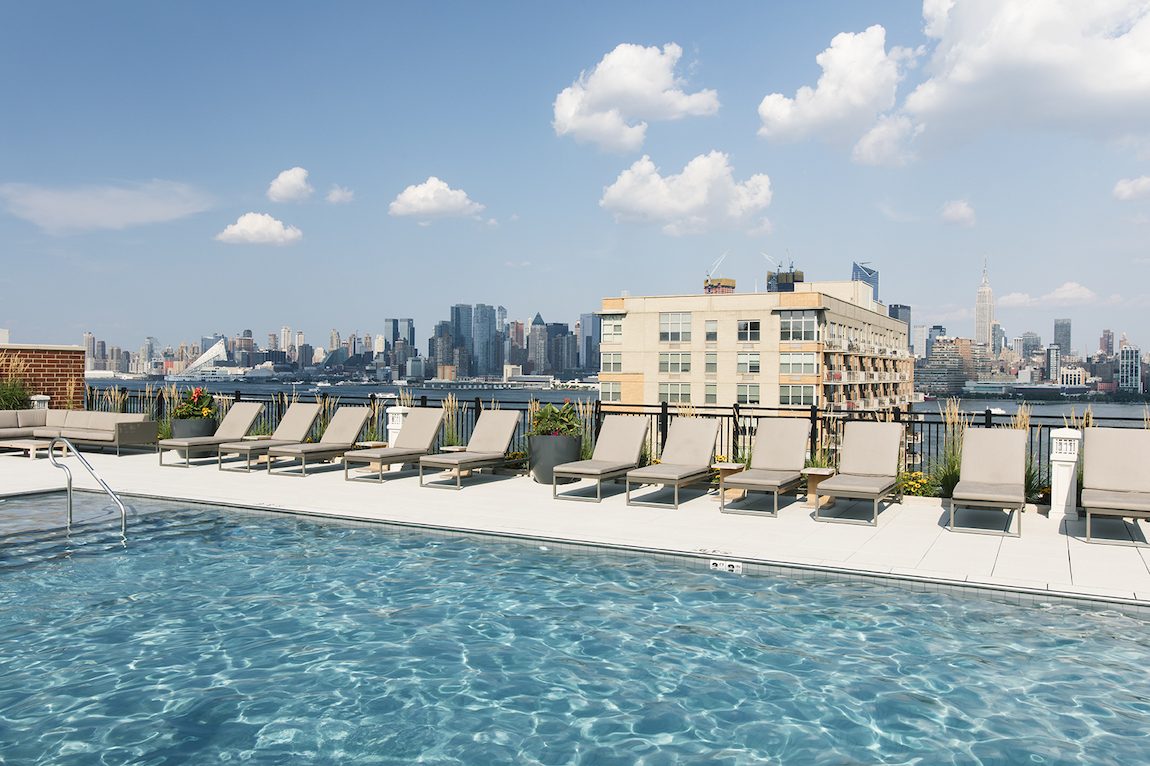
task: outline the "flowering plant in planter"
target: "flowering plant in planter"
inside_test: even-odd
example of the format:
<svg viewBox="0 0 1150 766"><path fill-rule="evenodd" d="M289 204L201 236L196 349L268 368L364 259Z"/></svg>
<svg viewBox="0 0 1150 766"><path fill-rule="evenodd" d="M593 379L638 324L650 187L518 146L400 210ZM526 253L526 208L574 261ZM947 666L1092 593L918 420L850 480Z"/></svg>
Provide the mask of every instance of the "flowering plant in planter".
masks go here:
<svg viewBox="0 0 1150 766"><path fill-rule="evenodd" d="M217 410L212 394L208 393L201 387L195 387L183 396L172 412L172 419L200 419L215 418Z"/></svg>
<svg viewBox="0 0 1150 766"><path fill-rule="evenodd" d="M532 413L528 435L533 437L538 435L582 437L583 431L583 423L571 402L567 400L561 408L557 408L552 404L548 403L540 407Z"/></svg>

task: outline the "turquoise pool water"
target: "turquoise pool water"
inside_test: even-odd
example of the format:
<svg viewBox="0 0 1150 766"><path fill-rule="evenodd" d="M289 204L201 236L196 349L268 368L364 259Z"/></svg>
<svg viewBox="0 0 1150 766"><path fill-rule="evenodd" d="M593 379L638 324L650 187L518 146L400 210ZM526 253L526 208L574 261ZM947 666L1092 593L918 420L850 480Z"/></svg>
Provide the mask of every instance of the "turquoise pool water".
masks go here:
<svg viewBox="0 0 1150 766"><path fill-rule="evenodd" d="M82 531L72 539L12 531L15 516L58 514L62 500L58 497L1 503L0 554L0 764L214 764L219 763L428 764L1144 763L1150 738L1150 653L1145 622L1112 613L1027 607L909 592L876 585L717 575L642 558L626 559L273 516L138 503L126 547L107 528Z"/></svg>

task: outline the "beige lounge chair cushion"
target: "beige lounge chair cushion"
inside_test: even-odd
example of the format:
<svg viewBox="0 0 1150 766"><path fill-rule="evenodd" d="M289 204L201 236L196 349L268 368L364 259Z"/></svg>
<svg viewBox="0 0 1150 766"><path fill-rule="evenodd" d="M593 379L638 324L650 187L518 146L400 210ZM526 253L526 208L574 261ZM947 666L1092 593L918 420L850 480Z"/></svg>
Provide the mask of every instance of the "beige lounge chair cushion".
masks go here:
<svg viewBox="0 0 1150 766"><path fill-rule="evenodd" d="M210 443L220 443L224 441L239 441L246 435L263 408L263 404L256 402L244 402L240 401L232 404L219 424L213 437L197 437L203 438L219 439L219 441Z"/></svg>
<svg viewBox="0 0 1150 766"><path fill-rule="evenodd" d="M7 429L20 427L19 411L15 410L0 410L0 429Z"/></svg>
<svg viewBox="0 0 1150 766"><path fill-rule="evenodd" d="M723 481L725 487L772 491L787 485L801 482L802 476L799 471L781 471L755 468L751 468L726 477Z"/></svg>
<svg viewBox="0 0 1150 766"><path fill-rule="evenodd" d="M69 410L49 409L47 413L44 425L51 428L55 428L64 427Z"/></svg>
<svg viewBox="0 0 1150 766"><path fill-rule="evenodd" d="M1085 428L1084 433L1083 456L1083 486L1087 489L1124 492L1150 492L1150 472L1146 458L1150 453L1150 431L1145 429L1105 428Z"/></svg>
<svg viewBox="0 0 1150 766"><path fill-rule="evenodd" d="M370 408L361 406L344 406L338 408L324 431L319 443L330 446L337 445L353 446L371 413Z"/></svg>
<svg viewBox="0 0 1150 766"><path fill-rule="evenodd" d="M978 484L999 484L1013 487L1025 485L1027 432L1019 429L991 428L968 428L964 431L960 470L960 483L967 482Z"/></svg>
<svg viewBox="0 0 1150 766"><path fill-rule="evenodd" d="M382 463L393 463L417 458L426 454L426 449L403 448L397 447L376 448L355 450L345 453L345 459L352 461L378 461Z"/></svg>
<svg viewBox="0 0 1150 766"><path fill-rule="evenodd" d="M818 487L819 494L833 496L839 493L864 495L868 497L885 495L896 485L896 479L892 476L858 475L854 474L838 474L827 479L820 483Z"/></svg>
<svg viewBox="0 0 1150 766"><path fill-rule="evenodd" d="M180 449L190 447L213 447L226 442L233 437L206 436L204 437L174 438L165 439L158 442L158 446L163 449Z"/></svg>
<svg viewBox="0 0 1150 766"><path fill-rule="evenodd" d="M810 419L803 418L778 418L761 418L757 421L755 442L753 447L750 468L789 472L799 472L804 467L811 427Z"/></svg>
<svg viewBox="0 0 1150 766"><path fill-rule="evenodd" d="M718 432L719 423L718 418L698 418L676 417L670 424L667 439L660 457L662 463L681 466L692 466L698 468L709 467L714 453L714 447Z"/></svg>
<svg viewBox="0 0 1150 766"><path fill-rule="evenodd" d="M92 413L77 410L75 411L67 411L63 427L69 429L85 429L90 427L91 417Z"/></svg>
<svg viewBox="0 0 1150 766"><path fill-rule="evenodd" d="M710 470L709 465L690 465L661 463L647 466L628 472L626 476L628 481L643 483L658 483L679 481L695 476L701 476L709 474Z"/></svg>
<svg viewBox="0 0 1150 766"><path fill-rule="evenodd" d="M12 428L0 428L0 439L9 439L28 438L33 436L34 429L30 428L22 428L14 427Z"/></svg>
<svg viewBox="0 0 1150 766"><path fill-rule="evenodd" d="M287 444L269 449L269 454L283 456L307 456L321 454L343 454L352 445L346 444L325 443L321 442L316 443L296 444Z"/></svg>
<svg viewBox="0 0 1150 766"><path fill-rule="evenodd" d="M505 452L489 452L485 453L466 451L462 452L446 453L421 457L421 463L431 466L452 468L476 464L502 462L505 458Z"/></svg>
<svg viewBox="0 0 1150 766"><path fill-rule="evenodd" d="M65 438L75 441L88 441L111 442L115 441L115 430L110 430L85 428L87 429L71 428L63 428L60 435Z"/></svg>
<svg viewBox="0 0 1150 766"><path fill-rule="evenodd" d="M36 428L32 429L31 434L34 438L44 438L49 439L57 437L61 435L61 428L55 427L46 427L44 428Z"/></svg>
<svg viewBox="0 0 1150 766"><path fill-rule="evenodd" d="M294 402L289 407L271 436L270 441L281 443L299 443L304 441L308 436L320 410L320 405L316 403Z"/></svg>
<svg viewBox="0 0 1150 766"><path fill-rule="evenodd" d="M953 493L953 501L960 505L963 501L982 502L999 502L1006 506L1021 506L1025 501L1025 488L1023 483L1007 484L978 482L961 479L955 487Z"/></svg>
<svg viewBox="0 0 1150 766"><path fill-rule="evenodd" d="M254 455L261 454L273 447L296 444L299 442L292 440L260 439L258 440L253 440L223 443L219 445L219 452L222 454L243 454Z"/></svg>
<svg viewBox="0 0 1150 766"><path fill-rule="evenodd" d="M399 433L389 448L426 453L430 450L437 436L444 418L444 410L440 408L412 408L405 416Z"/></svg>
<svg viewBox="0 0 1150 766"><path fill-rule="evenodd" d="M520 413L508 410L487 410L481 413L466 447L466 453L497 453L502 454L507 452L520 419Z"/></svg>
<svg viewBox="0 0 1150 766"><path fill-rule="evenodd" d="M607 460L590 459L588 460L576 461L558 465L554 468L554 472L559 473L595 477L628 470L635 467L635 462L629 463L624 463Z"/></svg>
<svg viewBox="0 0 1150 766"><path fill-rule="evenodd" d="M896 477L899 468L900 449L904 431L901 423L847 422L844 427L844 434L838 471L840 475L847 474L888 477Z"/></svg>
<svg viewBox="0 0 1150 766"><path fill-rule="evenodd" d="M1131 492L1091 489L1082 489L1082 507L1093 510L1097 509L1126 510L1146 513L1150 513L1150 493L1142 492Z"/></svg>
<svg viewBox="0 0 1150 766"><path fill-rule="evenodd" d="M593 461L618 465L637 466L641 458L643 445L648 431L649 419L644 416L607 415L603 420L592 457Z"/></svg>

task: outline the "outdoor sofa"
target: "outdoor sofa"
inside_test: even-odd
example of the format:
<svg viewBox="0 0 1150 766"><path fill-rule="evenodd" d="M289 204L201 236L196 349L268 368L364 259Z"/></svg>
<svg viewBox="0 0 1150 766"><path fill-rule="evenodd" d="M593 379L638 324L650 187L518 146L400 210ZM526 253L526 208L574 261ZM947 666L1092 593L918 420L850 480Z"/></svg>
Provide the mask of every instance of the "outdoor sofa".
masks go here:
<svg viewBox="0 0 1150 766"><path fill-rule="evenodd" d="M601 502L603 482L623 475L639 466L649 426L649 420L646 416L606 415L603 420L591 459L559 464L553 470L553 498L589 502ZM557 488L558 478L570 478L595 481L596 493L594 498L577 496L569 493L559 494Z"/></svg>
<svg viewBox="0 0 1150 766"><path fill-rule="evenodd" d="M48 440L58 437L66 438L76 446L98 446L102 448L115 448L117 456L124 447L150 447L156 444L158 437L158 424L142 413L118 413L55 409L22 409L18 410L0 410L0 440L16 440L29 439Z"/></svg>

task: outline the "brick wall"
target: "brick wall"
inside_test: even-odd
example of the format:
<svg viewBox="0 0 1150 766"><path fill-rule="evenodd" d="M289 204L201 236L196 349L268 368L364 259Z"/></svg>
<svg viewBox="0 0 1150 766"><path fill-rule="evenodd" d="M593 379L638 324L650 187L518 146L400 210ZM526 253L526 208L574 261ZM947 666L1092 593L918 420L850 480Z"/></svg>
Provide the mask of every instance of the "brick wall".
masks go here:
<svg viewBox="0 0 1150 766"><path fill-rule="evenodd" d="M59 409L83 409L85 386L85 350L78 346L41 346L22 344L0 344L0 357L14 358L26 364L25 382L31 395L45 394L51 398L48 406Z"/></svg>

